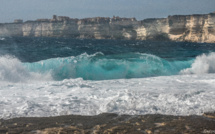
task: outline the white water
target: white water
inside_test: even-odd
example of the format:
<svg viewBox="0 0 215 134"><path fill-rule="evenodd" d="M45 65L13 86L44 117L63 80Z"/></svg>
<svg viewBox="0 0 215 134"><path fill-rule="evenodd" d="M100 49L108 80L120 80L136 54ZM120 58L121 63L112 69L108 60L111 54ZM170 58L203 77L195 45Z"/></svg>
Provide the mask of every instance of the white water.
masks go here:
<svg viewBox="0 0 215 134"><path fill-rule="evenodd" d="M29 72L17 58L9 56L10 55L6 55L4 56L0 56L0 81L11 82L19 82L36 81L44 81L51 80L52 78L50 73L45 74L35 73L33 72Z"/></svg>
<svg viewBox="0 0 215 134"><path fill-rule="evenodd" d="M211 73L215 73L215 53L213 53L215 52L211 53L208 55L203 54L199 56L197 56L194 62L191 67L192 68L188 68L181 71L182 74L202 74Z"/></svg>
<svg viewBox="0 0 215 134"><path fill-rule="evenodd" d="M186 75L170 76L135 79L105 80L107 81L85 81L81 79L73 79L56 82L57 81L47 82L21 83L1 83L0 96L0 118L5 118L33 116L51 116L72 114L93 115L105 112L112 112L122 114L151 114L155 113L166 114L179 115L202 114L203 112L215 110L215 78L214 74L207 74L205 75Z"/></svg>
<svg viewBox="0 0 215 134"><path fill-rule="evenodd" d="M71 79L60 81L52 81L50 74L42 74L29 72L23 67L18 59L8 56L0 57L0 118L26 117L33 116L39 117L46 116L52 116L72 114L89 115L94 115L106 112L112 112L122 114L151 114L156 113L163 114L180 115L201 114L204 112L215 110L215 89L214 58L214 52L209 55L202 55L196 58L196 59L190 68L181 71L181 73L186 75L165 76L134 79L123 79L94 81L88 81L81 79Z"/></svg>

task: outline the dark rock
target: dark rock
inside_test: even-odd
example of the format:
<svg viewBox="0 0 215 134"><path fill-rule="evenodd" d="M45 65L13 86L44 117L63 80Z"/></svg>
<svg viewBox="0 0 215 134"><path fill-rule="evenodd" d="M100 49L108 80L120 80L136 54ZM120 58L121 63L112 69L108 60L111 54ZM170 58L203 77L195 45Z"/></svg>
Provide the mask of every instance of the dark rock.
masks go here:
<svg viewBox="0 0 215 134"><path fill-rule="evenodd" d="M95 133L113 134L117 133L124 134L130 133L135 134L139 134L144 133L148 134L152 133L163 134L169 133L173 134L182 133L196 134L206 132L211 132L215 130L215 118L213 118L215 115L214 113L206 113L202 116L190 115L192 116L183 116L161 115L157 114L153 115L119 115L111 113L105 113L100 115L92 116L87 116L73 115L53 117L43 117L37 118L39 117L23 118L17 118L6 120L1 120L2 124L0 126L0 133L42 133L46 134L51 133L69 133L86 134Z"/></svg>

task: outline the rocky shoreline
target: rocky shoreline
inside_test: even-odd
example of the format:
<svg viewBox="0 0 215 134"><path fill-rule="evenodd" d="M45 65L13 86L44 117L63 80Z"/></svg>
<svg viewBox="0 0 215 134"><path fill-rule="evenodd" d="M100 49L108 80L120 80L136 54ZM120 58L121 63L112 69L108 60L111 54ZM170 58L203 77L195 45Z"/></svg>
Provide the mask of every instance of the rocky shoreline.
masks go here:
<svg viewBox="0 0 215 134"><path fill-rule="evenodd" d="M99 115L93 116L69 115L65 116L49 117L24 117L5 120L1 119L0 122L0 134L6 133L11 134L21 134L19 133L27 134L31 133L36 134L58 134L56 133L65 134L109 134L113 134L117 133L122 134L165 134L169 133L174 134L183 133L183 134L187 133L191 134L210 133L215 133L215 112L211 113L206 113L201 116L194 115L186 116L161 115L160 114L138 115L120 115L112 113L104 113Z"/></svg>

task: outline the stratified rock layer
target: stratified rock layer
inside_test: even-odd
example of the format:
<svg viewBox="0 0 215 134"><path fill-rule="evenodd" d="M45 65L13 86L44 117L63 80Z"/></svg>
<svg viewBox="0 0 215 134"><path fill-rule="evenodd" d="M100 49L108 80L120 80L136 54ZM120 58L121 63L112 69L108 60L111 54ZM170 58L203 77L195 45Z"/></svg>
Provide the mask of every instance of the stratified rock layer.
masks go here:
<svg viewBox="0 0 215 134"><path fill-rule="evenodd" d="M168 18L156 19L146 19L138 22L135 18L124 18L116 17L110 18L106 17L101 17L81 19L72 19L68 17L59 16L59 17L54 15L53 19L39 19L35 21L27 21L23 23L22 21L16 21L13 23L8 23L0 24L0 36L15 36L38 37L60 37L81 38L104 39L122 39L145 40L168 40L177 41L200 42L215 43L215 13L209 13L211 14L193 15L182 15L168 16Z"/></svg>

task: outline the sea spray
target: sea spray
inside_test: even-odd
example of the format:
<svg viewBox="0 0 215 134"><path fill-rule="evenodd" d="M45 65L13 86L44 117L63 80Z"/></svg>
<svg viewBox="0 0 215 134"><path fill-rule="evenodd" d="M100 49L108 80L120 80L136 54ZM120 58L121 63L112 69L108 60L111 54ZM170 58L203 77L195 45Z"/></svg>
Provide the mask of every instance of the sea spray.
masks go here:
<svg viewBox="0 0 215 134"><path fill-rule="evenodd" d="M71 114L92 115L108 112L123 114L165 114L180 115L201 114L208 111L214 111L215 107L215 82L213 69L215 46L214 44L200 43L176 42L162 42L122 40L90 40L83 39L31 37L12 37L0 41L0 118L27 117L35 116L39 117ZM190 70L184 75L180 75L183 70ZM203 68L201 74L194 70L200 70Z"/></svg>
<svg viewBox="0 0 215 134"><path fill-rule="evenodd" d="M50 74L46 73L42 74L33 72L29 72L23 65L20 60L12 56L8 55L3 55L5 56L0 56L0 83L1 81L12 82L25 82L35 80L37 81L50 80L52 79Z"/></svg>
<svg viewBox="0 0 215 134"><path fill-rule="evenodd" d="M201 55L196 57L195 61L194 62L191 66L191 68L189 68L185 69L180 72L182 74L198 74L211 73L215 73L215 53L213 52L211 53L207 54L209 55L203 54Z"/></svg>

